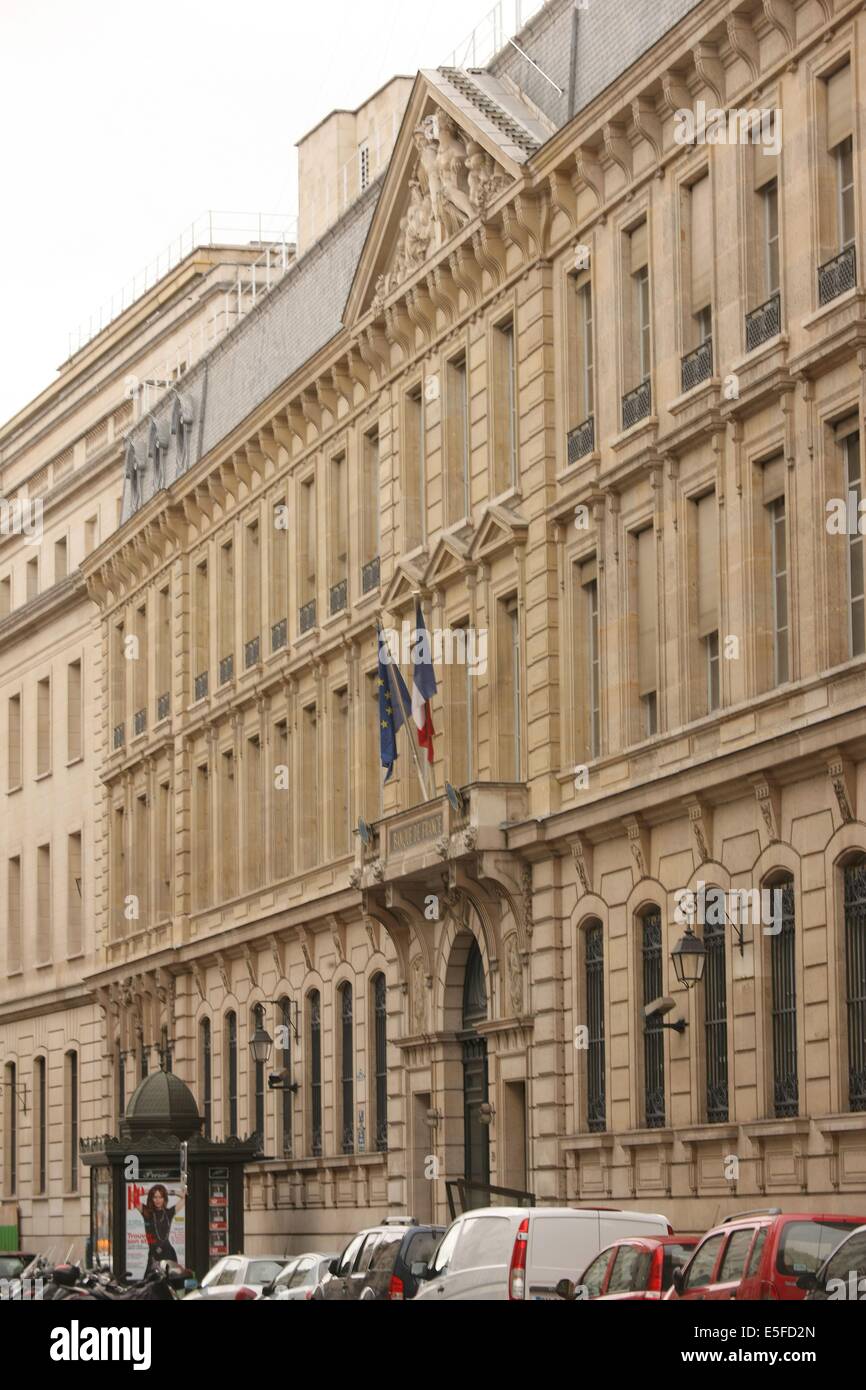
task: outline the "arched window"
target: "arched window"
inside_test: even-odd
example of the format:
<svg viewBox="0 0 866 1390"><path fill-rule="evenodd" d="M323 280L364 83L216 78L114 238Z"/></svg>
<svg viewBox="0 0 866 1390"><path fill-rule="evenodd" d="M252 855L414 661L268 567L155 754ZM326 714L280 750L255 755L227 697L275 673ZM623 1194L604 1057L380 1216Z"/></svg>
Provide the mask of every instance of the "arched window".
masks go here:
<svg viewBox="0 0 866 1390"><path fill-rule="evenodd" d="M264 1145L265 1115L265 1064L256 1060L254 1064L254 1130ZM251 1011L251 1028L253 1032L264 1028L265 1018L264 1009L261 1004L256 1004Z"/></svg>
<svg viewBox="0 0 866 1390"><path fill-rule="evenodd" d="M64 1128L65 1190L70 1193L77 1192L79 1187L79 1061L77 1051L71 1050L66 1053L64 1061L64 1090L66 1111Z"/></svg>
<svg viewBox="0 0 866 1390"><path fill-rule="evenodd" d="M35 1059L34 1074L34 1081L36 1124L35 1180L34 1189L39 1194L46 1193L47 1173L47 1091L46 1060L43 1056Z"/></svg>
<svg viewBox="0 0 866 1390"><path fill-rule="evenodd" d="M284 1079L287 1084L292 1080L291 1025L291 1007L289 997L282 997L278 1004L279 1022L283 1031L280 1040L282 1044L279 1065L285 1074ZM291 1090L283 1089L279 1091L280 1117L280 1129L283 1157L291 1157L293 1148L293 1096Z"/></svg>
<svg viewBox="0 0 866 1390"><path fill-rule="evenodd" d="M211 1023L209 1018L203 1018L199 1026L199 1081L204 1127L204 1136L209 1139L212 1135L212 1044Z"/></svg>
<svg viewBox="0 0 866 1390"><path fill-rule="evenodd" d="M593 919L583 930L584 956L584 977L587 1038L586 1068L587 1126L590 1132L603 1132L606 1127L605 1048L604 1015L604 948L602 922Z"/></svg>
<svg viewBox="0 0 866 1390"><path fill-rule="evenodd" d="M307 996L307 1026L308 1030L307 1047L307 1079L309 1100L310 1151L313 1156L322 1156L322 1106L321 1031L321 1001L319 992L314 990Z"/></svg>
<svg viewBox="0 0 866 1390"><path fill-rule="evenodd" d="M848 1095L850 1110L859 1112L866 1111L866 856L860 856L843 867L848 1059Z"/></svg>
<svg viewBox="0 0 866 1390"><path fill-rule="evenodd" d="M646 1128L661 1128L665 1126L666 1112L664 1061L664 1034L661 1015L656 1014L646 1019L642 1009L663 994L662 947L662 927L660 910L653 905L645 910L640 919L640 957L642 984L641 1016L644 1032L643 1062L644 1066L644 1119Z"/></svg>
<svg viewBox="0 0 866 1390"><path fill-rule="evenodd" d="M237 1018L235 1012L231 1011L225 1017L225 1053L226 1065L225 1069L224 1120L227 1137L237 1137L238 1127L238 1065L237 1042Z"/></svg>
<svg viewBox="0 0 866 1390"><path fill-rule="evenodd" d="M710 886L705 892L703 900L703 942L707 952L704 976L705 1108L707 1123L727 1123L729 1116L727 1001L726 952L726 925L723 890Z"/></svg>
<svg viewBox="0 0 866 1390"><path fill-rule="evenodd" d="M795 1116L799 1114L799 1094L797 1040L797 998L796 979L794 882L792 875L780 875L767 885L771 891L772 914L761 913L762 917L771 915L773 931L769 936L770 948L771 1006L773 1078L773 1105L776 1118Z"/></svg>
<svg viewBox="0 0 866 1390"><path fill-rule="evenodd" d="M353 1033L353 995L351 983L345 982L339 987L340 1023L340 1056L342 1153L353 1153L355 1145L354 1122L354 1056Z"/></svg>
<svg viewBox="0 0 866 1390"><path fill-rule="evenodd" d="M375 1145L378 1152L386 1152L388 1147L387 1082L387 1034L386 983L384 974L380 972L373 977L371 990L374 1022L373 1039L374 1048L373 1061L375 1084Z"/></svg>
<svg viewBox="0 0 866 1390"><path fill-rule="evenodd" d="M7 1197L15 1196L17 1190L18 1123L17 1114L17 1068L15 1063L9 1061L4 1068L4 1086L2 1094L4 1109L4 1190Z"/></svg>

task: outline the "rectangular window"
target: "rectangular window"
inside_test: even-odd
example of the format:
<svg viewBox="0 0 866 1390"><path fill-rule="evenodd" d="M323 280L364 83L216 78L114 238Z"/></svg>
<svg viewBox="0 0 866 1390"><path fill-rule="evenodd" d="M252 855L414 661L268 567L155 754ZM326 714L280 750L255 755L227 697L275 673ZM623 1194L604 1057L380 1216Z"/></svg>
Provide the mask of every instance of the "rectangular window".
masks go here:
<svg viewBox="0 0 866 1390"><path fill-rule="evenodd" d="M37 965L49 963L53 957L52 877L51 872L51 845L45 844L37 848L37 887L36 907L37 911L36 936L36 959Z"/></svg>
<svg viewBox="0 0 866 1390"><path fill-rule="evenodd" d="M516 349L513 317L493 327L492 335L491 392L488 403L493 446L494 474L494 493L500 493L518 484L518 446Z"/></svg>
<svg viewBox="0 0 866 1390"><path fill-rule="evenodd" d="M77 1192L79 1187L79 1081L78 1054L72 1050L65 1055L64 1096L66 1121L65 1126L65 1191L72 1193Z"/></svg>
<svg viewBox="0 0 866 1390"><path fill-rule="evenodd" d="M272 796L273 856L273 877L278 880L287 877L290 871L290 820L292 785L290 774L288 721L284 719L275 723L273 727L275 762Z"/></svg>
<svg viewBox="0 0 866 1390"><path fill-rule="evenodd" d="M591 280L587 279L577 290L578 307L579 363L579 402L578 409L579 423L594 415L594 353L593 330L593 300Z"/></svg>
<svg viewBox="0 0 866 1390"><path fill-rule="evenodd" d="M450 717L447 731L449 764L449 781L458 788L466 785L473 780L473 709L475 676L468 660L453 661L446 667ZM456 635L454 644L455 652L468 651L468 628L464 626L453 629Z"/></svg>
<svg viewBox="0 0 866 1390"><path fill-rule="evenodd" d="M363 434L362 443L361 515L362 533L362 592L366 593L376 586L371 575L364 572L379 558L380 544L379 528L380 482L380 454L378 429Z"/></svg>
<svg viewBox="0 0 866 1390"><path fill-rule="evenodd" d="M302 813L299 820L301 845L302 867L309 868L317 864L319 855L318 834L319 789L318 784L318 721L316 705L312 705L302 709L301 726L301 763L300 806Z"/></svg>
<svg viewBox="0 0 866 1390"><path fill-rule="evenodd" d="M172 632L170 598L170 590L168 586L158 590L156 597L156 650L155 654L156 706L155 719L159 720L166 717L170 710L171 670L171 648Z"/></svg>
<svg viewBox="0 0 866 1390"><path fill-rule="evenodd" d="M835 150L838 206L837 216L839 235L839 249L843 250L855 243L855 185L853 143L852 137L848 136Z"/></svg>
<svg viewBox="0 0 866 1390"><path fill-rule="evenodd" d="M404 446L402 452L402 468L404 552L412 550L423 544L425 537L425 437L422 392L420 386L405 394L403 403L404 425Z"/></svg>
<svg viewBox="0 0 866 1390"><path fill-rule="evenodd" d="M67 761L72 762L82 757L82 672L81 659L68 663L67 672Z"/></svg>
<svg viewBox="0 0 866 1390"><path fill-rule="evenodd" d="M135 797L133 830L134 838L134 891L137 901L133 930L142 930L150 925L150 880L151 862L149 837L150 823L148 795L142 794Z"/></svg>
<svg viewBox="0 0 866 1390"><path fill-rule="evenodd" d="M51 683L50 677L45 677L37 682L37 777L50 773L52 766L52 716Z"/></svg>
<svg viewBox="0 0 866 1390"><path fill-rule="evenodd" d="M89 555L97 548L98 542L98 516L94 516L85 520L84 527L84 549L85 555Z"/></svg>
<svg viewBox="0 0 866 1390"><path fill-rule="evenodd" d="M342 855L348 852L350 842L349 821L349 794L350 776L349 753L349 705L347 688L334 692L333 698L331 787L332 791L332 822L333 850L336 855Z"/></svg>
<svg viewBox="0 0 866 1390"><path fill-rule="evenodd" d="M47 1187L47 1160L48 1138L47 1109L47 1066L45 1057L36 1057L34 1069L34 1092L35 1124L36 1130L34 1160L34 1191L39 1194L45 1194Z"/></svg>
<svg viewBox="0 0 866 1390"><path fill-rule="evenodd" d="M287 635L284 627L288 613L288 566L287 529L288 513L286 499L282 498L273 504L272 515L270 564L271 568L270 593L271 649L275 651L286 645Z"/></svg>
<svg viewBox="0 0 866 1390"><path fill-rule="evenodd" d="M516 596L499 600L497 607L498 629L497 649L498 667L496 684L499 722L499 775L502 780L520 781L522 762L521 694L521 664L519 614Z"/></svg>
<svg viewBox="0 0 866 1390"><path fill-rule="evenodd" d="M147 719L148 667L149 654L148 649L147 612L146 605L141 605L135 609L135 628L136 646L134 651L133 672L133 688L134 736L143 733L146 727Z"/></svg>
<svg viewBox="0 0 866 1390"><path fill-rule="evenodd" d="M637 571L636 575L638 627L638 670L639 692L642 709L642 736L649 737L657 733L658 721L658 613L657 546L654 526L650 526L638 533L636 539Z"/></svg>
<svg viewBox="0 0 866 1390"><path fill-rule="evenodd" d="M315 604L316 594L317 526L316 515L316 486L315 477L310 477L301 484L300 491L298 562L299 566L298 581L301 607L305 608L309 604ZM313 613L313 622L308 625L315 626L315 613Z"/></svg>
<svg viewBox="0 0 866 1390"><path fill-rule="evenodd" d="M696 622L696 638L700 646L701 668L696 674L693 688L694 714L697 718L719 707L720 693L719 642L720 610L720 578L718 504L715 491L710 491L696 500L690 513L690 565L697 573L694 616L690 616L690 622ZM697 666L699 652L695 649L692 658Z"/></svg>
<svg viewBox="0 0 866 1390"><path fill-rule="evenodd" d="M7 783L8 790L14 790L22 785L23 768L22 751L22 706L20 693L9 697L7 720L8 748Z"/></svg>
<svg viewBox="0 0 866 1390"><path fill-rule="evenodd" d="M112 642L110 655L111 681L112 723L114 733L112 750L123 744L126 705L126 677L127 671L125 637L125 624L121 621L112 627Z"/></svg>
<svg viewBox="0 0 866 1390"><path fill-rule="evenodd" d="M866 650L866 626L864 622L864 571L863 540L858 527L849 528L847 565L849 636L849 651L851 657L863 655ZM843 444L848 498L848 516L857 518L859 523L862 487L859 432L846 436Z"/></svg>
<svg viewBox="0 0 866 1390"><path fill-rule="evenodd" d="M600 720L600 649L598 581L595 577L584 585L585 606L588 641L586 653L587 660L586 681L588 700L588 741L590 757L595 758L600 756L601 743Z"/></svg>
<svg viewBox="0 0 866 1390"><path fill-rule="evenodd" d="M6 961L7 975L16 973L22 968L22 884L21 861L19 855L8 859L7 870L7 918L6 941Z"/></svg>
<svg viewBox="0 0 866 1390"><path fill-rule="evenodd" d="M648 231L647 223L643 222L633 229L627 239L627 272L630 277L630 303L623 307L630 320L630 329L626 341L626 361L625 365L627 389L637 388L649 377L651 368L651 340Z"/></svg>
<svg viewBox="0 0 866 1390"><path fill-rule="evenodd" d="M111 827L111 914L114 937L119 938L125 934L126 924L124 913L126 890L126 879L125 812L123 806L114 806Z"/></svg>
<svg viewBox="0 0 866 1390"><path fill-rule="evenodd" d="M246 849L244 860L248 888L258 888L263 881L264 871L263 857L264 811L262 773L262 751L259 736L245 740L245 802L244 809L246 836Z"/></svg>
<svg viewBox="0 0 866 1390"><path fill-rule="evenodd" d="M211 895L211 867L213 855L211 841L211 795L209 769L207 762L197 766L195 784L195 810L196 832L194 843L195 871L195 906L200 909L209 904Z"/></svg>
<svg viewBox="0 0 866 1390"><path fill-rule="evenodd" d="M639 382L646 380L650 374L651 366L651 334L648 266L644 266L635 277L637 341L637 354Z"/></svg>
<svg viewBox="0 0 866 1390"><path fill-rule="evenodd" d="M260 655L261 607L261 567L259 526L257 521L245 527L244 534L244 642L245 646L244 669L255 665Z"/></svg>
<svg viewBox="0 0 866 1390"><path fill-rule="evenodd" d="M235 602L234 557L233 543L229 541L220 547L219 556L220 567L219 576L218 608L219 612L219 685L223 684L233 676L233 661L235 638Z"/></svg>
<svg viewBox="0 0 866 1390"><path fill-rule="evenodd" d="M157 840L157 915L159 920L165 920L172 915L172 874L173 812L170 783L161 781L157 789L157 824L156 828Z"/></svg>
<svg viewBox="0 0 866 1390"><path fill-rule="evenodd" d="M364 734L365 762L364 808L362 813L366 819L380 819L383 807L383 783L384 773L380 760L379 702L378 671L374 670L365 674Z"/></svg>
<svg viewBox="0 0 866 1390"><path fill-rule="evenodd" d="M717 631L708 634L704 641L706 658L707 702L708 713L718 710L720 706L720 666L719 635Z"/></svg>
<svg viewBox="0 0 866 1390"><path fill-rule="evenodd" d="M447 479L447 523L452 524L471 515L470 490L470 463L468 371L465 354L446 364L446 398L443 424L445 436Z"/></svg>
<svg viewBox="0 0 866 1390"><path fill-rule="evenodd" d="M772 615L774 678L777 685L789 681L788 571L787 566L787 542L785 498L781 496L769 505L771 535Z"/></svg>
<svg viewBox="0 0 866 1390"><path fill-rule="evenodd" d="M9 616L12 610L12 585L11 576L6 576L0 582L0 619Z"/></svg>
<svg viewBox="0 0 866 1390"><path fill-rule="evenodd" d="M664 1064L664 1034L661 1015L655 1014L648 1018L642 1018L644 1041L644 1120L646 1128L664 1128L666 1111ZM640 920L641 934L642 1005L645 1006L663 995L662 944L662 926L660 913L654 909L645 913Z"/></svg>
<svg viewBox="0 0 866 1390"><path fill-rule="evenodd" d="M824 81L826 120L826 143L829 159L820 173L826 171L826 180L820 190L829 205L831 196L835 195L833 205L821 206L822 244L827 258L853 245L855 238L855 178L853 136L854 103L852 89L852 70L850 62L846 62Z"/></svg>
<svg viewBox="0 0 866 1390"><path fill-rule="evenodd" d="M34 557L27 561L25 574L26 582L26 600L29 601L36 598L39 592L39 564L38 557Z"/></svg>
<svg viewBox="0 0 866 1390"><path fill-rule="evenodd" d="M227 750L220 755L220 853L221 873L220 886L222 899L226 901L236 896L238 885L237 823L238 815L236 770L233 750Z"/></svg>
<svg viewBox="0 0 866 1390"><path fill-rule="evenodd" d="M68 562L67 539L64 537L57 540L54 547L54 580L55 584L60 582L66 578L68 574Z"/></svg>
<svg viewBox="0 0 866 1390"><path fill-rule="evenodd" d="M774 178L762 191L764 247L764 268L766 297L769 298L780 289L780 249L779 226L778 183Z"/></svg>
<svg viewBox="0 0 866 1390"><path fill-rule="evenodd" d="M769 936L772 995L772 1037L774 1114L777 1118L797 1116L799 1112L799 1096L797 1038L797 1008L794 887L792 878L788 876L776 883L770 891L780 896L781 929ZM774 906L774 927L779 927Z"/></svg>
<svg viewBox="0 0 866 1390"><path fill-rule="evenodd" d="M348 470L346 453L340 453L330 459L330 489L329 564L330 612L335 613L345 608L347 602L346 583L348 571Z"/></svg>
<svg viewBox="0 0 866 1390"><path fill-rule="evenodd" d="M196 565L194 573L193 598L193 616L194 659L193 664L194 690L193 695L194 699L202 698L207 692L207 682L209 667L210 610L209 577L207 560L203 560Z"/></svg>
<svg viewBox="0 0 866 1390"><path fill-rule="evenodd" d="M82 866L82 837L80 832L74 832L67 837L67 957L72 958L78 956L82 950L82 911L83 889Z"/></svg>
<svg viewBox="0 0 866 1390"><path fill-rule="evenodd" d="M693 326L687 348L693 349L711 337L712 270L713 266L713 225L709 174L705 175L688 188L689 209L690 309Z"/></svg>
<svg viewBox="0 0 866 1390"><path fill-rule="evenodd" d="M588 1038L586 1071L587 1079L587 1124L590 1132L603 1132L606 1127L605 1035L604 1020L604 973L603 928L601 922L594 922L586 928L584 935L586 1007Z"/></svg>

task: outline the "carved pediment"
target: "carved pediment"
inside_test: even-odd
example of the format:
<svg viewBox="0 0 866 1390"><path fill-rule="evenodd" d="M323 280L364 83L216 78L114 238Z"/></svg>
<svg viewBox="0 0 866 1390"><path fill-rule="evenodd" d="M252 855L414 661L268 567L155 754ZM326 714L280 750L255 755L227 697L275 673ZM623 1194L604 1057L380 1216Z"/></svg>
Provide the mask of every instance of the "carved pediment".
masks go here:
<svg viewBox="0 0 866 1390"><path fill-rule="evenodd" d="M481 116L466 102L462 108L450 103L447 92L436 88L426 75L420 73L400 131L347 306L346 323L350 323L370 309L381 310L389 299L420 270L463 228L485 218L492 204L519 176L520 166L492 139L490 122L474 125L474 116ZM435 282L424 289L427 295L443 292Z"/></svg>
<svg viewBox="0 0 866 1390"><path fill-rule="evenodd" d="M525 544L528 530L528 522L519 513L499 504L491 503L485 510L471 547L471 557L474 562L492 557L501 551Z"/></svg>
<svg viewBox="0 0 866 1390"><path fill-rule="evenodd" d="M465 575L469 557L469 544L452 534L444 534L438 541L424 576L425 588L435 588L451 580Z"/></svg>
<svg viewBox="0 0 866 1390"><path fill-rule="evenodd" d="M423 570L408 561L399 561L393 576L382 598L382 608L389 612L398 612L407 607L414 606L415 596L423 587Z"/></svg>

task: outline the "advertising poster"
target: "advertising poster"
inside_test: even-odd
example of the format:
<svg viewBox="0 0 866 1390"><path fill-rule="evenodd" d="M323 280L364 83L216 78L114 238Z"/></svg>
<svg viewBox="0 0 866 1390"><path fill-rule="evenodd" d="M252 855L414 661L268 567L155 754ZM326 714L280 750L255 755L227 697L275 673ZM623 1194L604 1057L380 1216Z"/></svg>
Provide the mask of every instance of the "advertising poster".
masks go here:
<svg viewBox="0 0 866 1390"><path fill-rule="evenodd" d="M209 1238L209 1257L211 1266L228 1253L228 1170L224 1168L212 1168L209 1172L208 1224Z"/></svg>
<svg viewBox="0 0 866 1390"><path fill-rule="evenodd" d="M177 1178L152 1181L131 1181L126 1183L126 1270L128 1277L142 1280L158 1261L166 1259L185 1265L185 1209L186 1193Z"/></svg>
<svg viewBox="0 0 866 1390"><path fill-rule="evenodd" d="M93 1237L92 1262L95 1267L111 1267L111 1174L109 1169L99 1167L94 1170L92 1176L92 1231Z"/></svg>

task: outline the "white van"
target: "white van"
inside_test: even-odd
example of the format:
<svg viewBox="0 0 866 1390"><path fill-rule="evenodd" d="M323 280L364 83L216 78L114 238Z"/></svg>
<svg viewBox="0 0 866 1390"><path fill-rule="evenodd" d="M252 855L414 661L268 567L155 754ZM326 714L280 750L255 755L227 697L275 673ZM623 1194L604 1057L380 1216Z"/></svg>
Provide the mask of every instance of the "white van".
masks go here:
<svg viewBox="0 0 866 1390"><path fill-rule="evenodd" d="M556 1284L563 1279L576 1280L589 1261L618 1238L674 1234L666 1217L657 1214L605 1208L497 1207L470 1210L457 1217L443 1236L428 1267L411 1267L421 1282L416 1300L521 1300L556 1299Z"/></svg>

